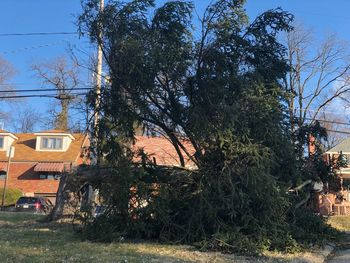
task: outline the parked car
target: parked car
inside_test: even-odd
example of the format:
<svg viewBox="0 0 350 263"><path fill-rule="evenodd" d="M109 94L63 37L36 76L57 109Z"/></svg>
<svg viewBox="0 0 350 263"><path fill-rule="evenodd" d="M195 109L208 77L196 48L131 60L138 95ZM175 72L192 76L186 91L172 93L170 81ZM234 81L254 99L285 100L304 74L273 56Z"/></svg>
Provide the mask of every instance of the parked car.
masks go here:
<svg viewBox="0 0 350 263"><path fill-rule="evenodd" d="M96 207L93 215L95 218L101 215L106 211L107 207L102 205L97 205Z"/></svg>
<svg viewBox="0 0 350 263"><path fill-rule="evenodd" d="M42 197L20 197L17 201L15 205L16 212L17 211L29 212L44 213L48 213L52 210L53 206L53 205L49 199Z"/></svg>

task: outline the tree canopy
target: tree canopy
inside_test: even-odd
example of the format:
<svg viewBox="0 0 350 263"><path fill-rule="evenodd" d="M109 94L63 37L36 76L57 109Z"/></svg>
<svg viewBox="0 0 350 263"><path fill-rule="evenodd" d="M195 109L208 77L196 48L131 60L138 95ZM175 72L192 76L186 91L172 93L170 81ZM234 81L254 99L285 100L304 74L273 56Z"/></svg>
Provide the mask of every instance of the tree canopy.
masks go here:
<svg viewBox="0 0 350 263"><path fill-rule="evenodd" d="M171 1L156 10L153 16L148 15L149 10L154 7L154 1L132 1L124 4L118 2L108 5L102 13L98 13L98 7L91 2L86 3L86 11L80 18L81 29L87 30L91 36L91 40L102 45L106 63L109 69L110 87L105 87L101 107L101 112L105 118L101 125L112 125L114 129L118 129L118 134L129 138L133 136L135 124L140 125L150 134L163 134L170 138L182 160L180 149L185 149L178 137L188 138L196 150L196 154L188 157L199 165L204 153L209 153L208 148L213 144L218 144L218 134L229 130L234 132L235 136L247 135L259 144L276 143L281 139L277 134L283 134L283 101L285 95L280 83L288 68L283 57L285 49L276 39L276 35L282 30L288 30L292 16L281 10L272 10L265 13L249 24L243 9L243 1L218 1L207 8L201 22L201 28L193 30L193 4L185 1ZM194 38L195 32L202 32L199 38ZM103 39L99 38L98 32L102 32Z"/></svg>
<svg viewBox="0 0 350 263"><path fill-rule="evenodd" d="M97 1L84 1L84 11L79 20L80 31L89 35L92 42L102 47L105 61L109 71L109 83L103 89L99 111L101 118L98 129L100 136L101 149L105 162L116 168L98 184L105 199L110 201L111 209L110 216L106 222L129 236L156 237L161 239L184 242L199 242L206 247L220 248L226 251L258 251L264 247L271 249L293 247L296 232L303 228L296 223L290 199L286 195L286 186L295 176L296 159L292 142L287 105L288 93L282 84L289 68L285 59L286 49L277 39L279 32L291 30L292 15L280 9L269 10L250 22L244 10L244 0L217 0L207 7L198 25L193 22L194 4L188 1L169 1L158 8L153 0L134 0L129 2L111 1L100 13ZM151 164L141 167L125 166L125 159L131 163L132 159L126 152L134 138L136 127L141 127L144 134L164 136L171 141L184 167L184 156L194 161L198 169L186 172L159 170ZM139 203L147 203L147 207L139 207L131 213L128 204L131 198L137 198ZM189 142L196 153L190 152L184 144L184 140ZM289 225L290 219L294 222L293 231ZM100 227L95 225L91 228L100 231ZM156 189L145 186L157 185ZM136 192L130 193L131 185Z"/></svg>

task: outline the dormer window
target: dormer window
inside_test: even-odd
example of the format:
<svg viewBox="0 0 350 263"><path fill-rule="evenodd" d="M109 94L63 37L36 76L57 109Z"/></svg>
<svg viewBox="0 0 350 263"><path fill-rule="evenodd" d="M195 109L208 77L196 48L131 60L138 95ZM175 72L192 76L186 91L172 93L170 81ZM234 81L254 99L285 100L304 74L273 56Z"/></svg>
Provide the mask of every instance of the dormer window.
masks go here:
<svg viewBox="0 0 350 263"><path fill-rule="evenodd" d="M0 130L0 151L7 151L11 146L15 140L18 140L18 138L13 134L9 132L2 130Z"/></svg>
<svg viewBox="0 0 350 263"><path fill-rule="evenodd" d="M47 131L43 132L35 133L36 137L36 145L35 147L36 151L42 151L59 152L63 152L67 151L70 146L71 142L75 139L72 134L68 133L64 131L54 130L50 131Z"/></svg>
<svg viewBox="0 0 350 263"><path fill-rule="evenodd" d="M42 137L41 142L41 149L48 150L48 149L52 150L56 149L57 150L61 150L63 145L62 140L62 138L56 137Z"/></svg>

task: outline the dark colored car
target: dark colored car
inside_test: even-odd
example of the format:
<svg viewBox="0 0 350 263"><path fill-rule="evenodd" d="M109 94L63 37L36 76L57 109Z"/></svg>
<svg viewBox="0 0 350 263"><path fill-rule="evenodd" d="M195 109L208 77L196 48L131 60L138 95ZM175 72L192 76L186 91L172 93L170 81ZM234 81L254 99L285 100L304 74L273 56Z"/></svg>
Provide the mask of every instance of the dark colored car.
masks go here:
<svg viewBox="0 0 350 263"><path fill-rule="evenodd" d="M16 212L17 211L29 212L46 213L50 212L53 206L50 200L46 198L42 197L20 197L17 201L15 205Z"/></svg>
<svg viewBox="0 0 350 263"><path fill-rule="evenodd" d="M93 215L95 218L101 215L106 211L107 207L102 205L97 205L96 207Z"/></svg>

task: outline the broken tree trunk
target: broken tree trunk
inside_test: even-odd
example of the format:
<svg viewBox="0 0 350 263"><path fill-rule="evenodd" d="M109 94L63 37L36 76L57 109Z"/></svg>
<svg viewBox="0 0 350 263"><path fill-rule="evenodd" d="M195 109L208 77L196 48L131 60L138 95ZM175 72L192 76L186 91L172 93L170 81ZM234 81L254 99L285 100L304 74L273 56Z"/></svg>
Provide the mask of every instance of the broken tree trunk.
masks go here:
<svg viewBox="0 0 350 263"><path fill-rule="evenodd" d="M68 197L66 192L67 180L68 175L67 173L63 173L60 179L59 187L56 196L56 202L54 207L50 214L48 215L47 220L50 221L55 221L59 219L63 216L64 207Z"/></svg>

